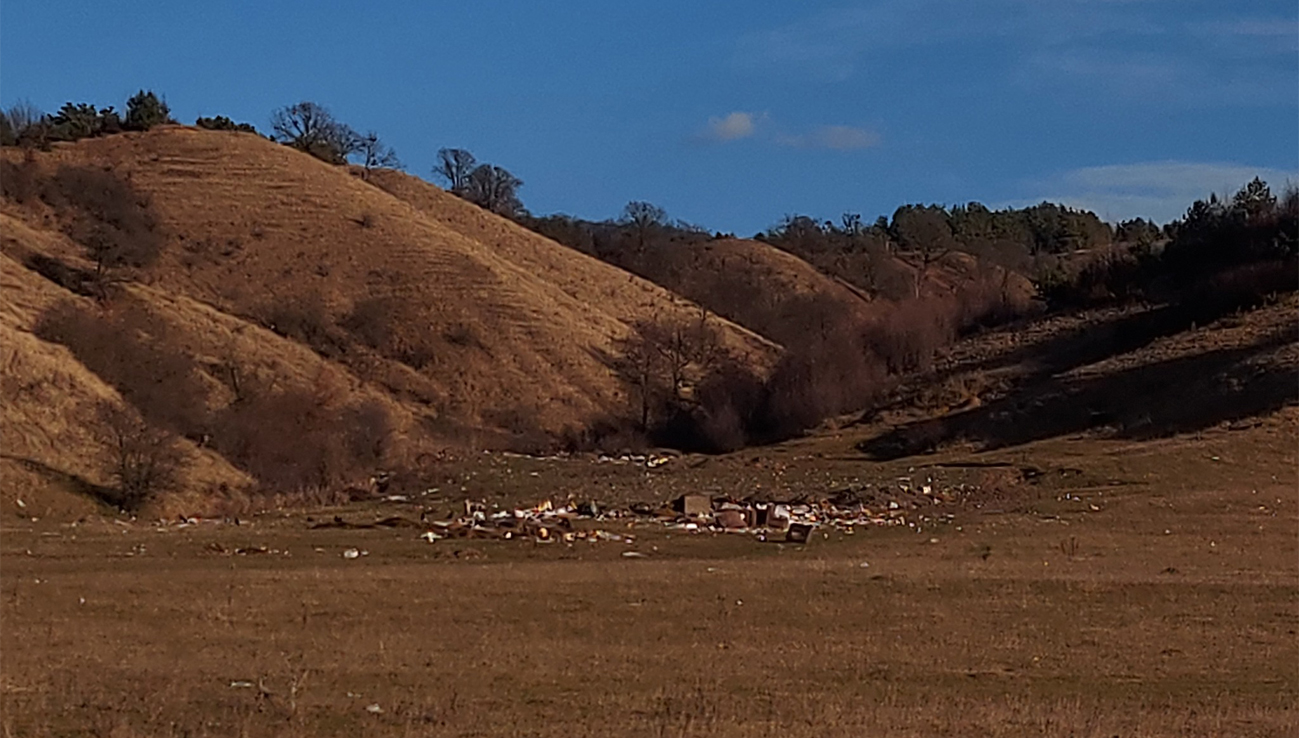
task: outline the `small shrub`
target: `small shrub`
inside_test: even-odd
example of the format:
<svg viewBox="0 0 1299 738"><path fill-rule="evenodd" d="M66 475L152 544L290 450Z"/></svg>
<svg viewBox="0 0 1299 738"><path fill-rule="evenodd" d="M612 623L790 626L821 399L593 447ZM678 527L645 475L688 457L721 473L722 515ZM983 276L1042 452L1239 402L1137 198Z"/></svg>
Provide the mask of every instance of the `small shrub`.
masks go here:
<svg viewBox="0 0 1299 738"><path fill-rule="evenodd" d="M105 432L105 460L106 470L114 480L116 498L108 501L127 511L136 511L160 494L175 488L186 458L173 435L148 423L133 410L108 403L100 404L98 415Z"/></svg>
<svg viewBox="0 0 1299 738"><path fill-rule="evenodd" d="M145 131L155 126L170 122L170 108L154 92L141 90L127 101L127 113L123 126L126 130Z"/></svg>
<svg viewBox="0 0 1299 738"><path fill-rule="evenodd" d="M267 308L262 322L276 334L305 344L319 354L328 358L338 357L346 351L347 342L343 332L336 327L321 296L310 294L302 299L289 302L278 302Z"/></svg>
<svg viewBox="0 0 1299 738"><path fill-rule="evenodd" d="M1050 310L1073 309L1128 302L1143 298L1156 265L1150 259L1128 251L1114 250L1105 253L1071 269L1057 267L1043 274L1037 281L1038 289Z"/></svg>
<svg viewBox="0 0 1299 738"><path fill-rule="evenodd" d="M99 297L101 293L101 286L94 273L67 265L63 261L37 253L32 253L23 259L23 264L47 279L76 294L86 297Z"/></svg>
<svg viewBox="0 0 1299 738"><path fill-rule="evenodd" d="M784 438L816 425L828 417L866 409L888 381L886 367L874 350L871 334L847 322L840 328L824 338L818 337L795 349L782 358L768 382L761 416L760 435L772 439Z"/></svg>
<svg viewBox="0 0 1299 738"><path fill-rule="evenodd" d="M401 362L418 370L427 367L436 357L435 347L422 327L426 323L417 316L408 300L396 297L374 297L358 302L341 325L362 343L386 358Z"/></svg>
<svg viewBox="0 0 1299 738"><path fill-rule="evenodd" d="M42 190L42 186L38 178L39 173L36 163L30 159L18 164L4 160L0 160L0 193L3 197L19 204L24 204L39 197Z"/></svg>
<svg viewBox="0 0 1299 738"><path fill-rule="evenodd" d="M953 341L957 337L956 306L951 300L940 298L906 300L895 304L881 317L863 328L863 340L871 352L883 361L889 373L898 374L928 369L936 352Z"/></svg>
<svg viewBox="0 0 1299 738"><path fill-rule="evenodd" d="M201 129L217 131L245 132L254 134L258 133L256 129L252 124L244 123L237 123L228 117L222 116L216 116L214 117L198 117L195 122L195 126Z"/></svg>
<svg viewBox="0 0 1299 738"><path fill-rule="evenodd" d="M482 412L483 419L487 424L503 430L508 434L504 445L505 449L515 453L530 454L541 454L551 452L556 445L554 439L536 422L536 413L520 408L508 408L504 409L489 409Z"/></svg>
<svg viewBox="0 0 1299 738"><path fill-rule="evenodd" d="M57 303L42 314L35 328L37 337L66 346L81 363L114 388L151 424L179 435L200 436L208 431L207 389L195 360L176 345L165 324L140 307L124 305L109 309L83 308L71 302Z"/></svg>
<svg viewBox="0 0 1299 738"><path fill-rule="evenodd" d="M366 469L378 468L388 452L389 445L395 432L394 421L386 405L375 399L369 399L344 409L342 413L341 424L345 431L345 440L350 457L355 464Z"/></svg>
<svg viewBox="0 0 1299 738"><path fill-rule="evenodd" d="M152 265L161 255L164 243L146 197L138 193L111 172L93 168L61 166L50 181L41 188L41 197L57 210L68 215L64 228L66 234L85 248L88 256L96 265L96 275L106 282L123 269L140 269Z"/></svg>
<svg viewBox="0 0 1299 738"><path fill-rule="evenodd" d="M1229 268L1184 288L1178 298L1179 303L1189 309L1199 322L1207 322L1237 310L1253 308L1263 304L1274 296L1296 291L1299 287L1299 263L1294 259L1276 259L1245 264Z"/></svg>
<svg viewBox="0 0 1299 738"><path fill-rule="evenodd" d="M342 484L352 477L367 476L377 468L387 451L394 425L385 406L375 401L366 401L353 405L342 405L330 390L292 388L251 394L247 399L234 403L219 413L214 425L213 444L227 459L256 478L269 489L281 492L328 489Z"/></svg>
<svg viewBox="0 0 1299 738"><path fill-rule="evenodd" d="M48 117L28 101L19 101L2 112L2 118L8 129L8 136L2 145L16 145L31 146L35 144L43 144L48 135Z"/></svg>
<svg viewBox="0 0 1299 738"><path fill-rule="evenodd" d="M456 323L449 327L443 334L443 338L450 344L462 347L482 347L482 343L478 336L477 332L473 326L465 323Z"/></svg>
<svg viewBox="0 0 1299 738"><path fill-rule="evenodd" d="M560 451L571 453L588 452L592 451L609 454L642 451L648 447L648 442L643 432L631 422L623 418L601 417L589 422L581 428L567 426L561 431L557 445Z"/></svg>

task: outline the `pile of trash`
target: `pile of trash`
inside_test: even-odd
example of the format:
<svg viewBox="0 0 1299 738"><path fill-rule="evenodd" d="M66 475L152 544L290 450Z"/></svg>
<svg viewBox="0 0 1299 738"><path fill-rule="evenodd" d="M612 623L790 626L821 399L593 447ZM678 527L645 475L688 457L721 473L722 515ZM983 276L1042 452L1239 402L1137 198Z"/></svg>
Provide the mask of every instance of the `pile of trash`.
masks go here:
<svg viewBox="0 0 1299 738"><path fill-rule="evenodd" d="M964 485L940 489L932 481L914 486L909 478L901 478L896 484L879 487L869 485L838 490L821 499L798 498L784 501L716 497L700 494L685 494L666 504L635 503L623 508L607 508L596 502L572 502L557 506L548 499L533 507L508 510L490 509L483 503L464 501L464 513L441 521L420 517L426 531L420 537L431 543L448 538L468 538L572 543L580 541L634 543L635 534L590 527L592 523L616 523L624 531L651 524L694 533L739 533L752 535L759 541L807 542L814 529L827 528L849 535L866 526L905 526L919 530L921 526L949 522L955 515L931 510L957 501L968 491Z"/></svg>
<svg viewBox="0 0 1299 738"><path fill-rule="evenodd" d="M447 538L497 539L504 540L530 540L543 543L588 541L593 543L603 541L630 543L636 539L633 534L613 533L605 530L580 528L573 524L579 520L616 520L627 516L619 511L606 511L593 502L556 506L548 500L534 507L510 510L489 510L485 504L466 500L464 516L453 516L446 521L430 520L426 515L421 517L428 530L420 537L431 543Z"/></svg>

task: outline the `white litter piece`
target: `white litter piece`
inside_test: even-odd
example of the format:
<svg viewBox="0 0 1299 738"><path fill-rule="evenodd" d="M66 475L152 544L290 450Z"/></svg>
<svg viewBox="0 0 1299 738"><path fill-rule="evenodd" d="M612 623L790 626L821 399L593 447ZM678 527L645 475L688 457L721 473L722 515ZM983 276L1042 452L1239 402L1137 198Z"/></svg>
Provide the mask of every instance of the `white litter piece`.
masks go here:
<svg viewBox="0 0 1299 738"><path fill-rule="evenodd" d="M382 714L384 711L382 707L377 703L373 703L366 707L366 711L372 714Z"/></svg>
<svg viewBox="0 0 1299 738"><path fill-rule="evenodd" d="M351 560L359 558L361 554L359 550L355 548L351 548L346 550L342 553L342 558Z"/></svg>
<svg viewBox="0 0 1299 738"><path fill-rule="evenodd" d="M634 551L624 551L621 555L625 558L646 558L646 554L640 552Z"/></svg>

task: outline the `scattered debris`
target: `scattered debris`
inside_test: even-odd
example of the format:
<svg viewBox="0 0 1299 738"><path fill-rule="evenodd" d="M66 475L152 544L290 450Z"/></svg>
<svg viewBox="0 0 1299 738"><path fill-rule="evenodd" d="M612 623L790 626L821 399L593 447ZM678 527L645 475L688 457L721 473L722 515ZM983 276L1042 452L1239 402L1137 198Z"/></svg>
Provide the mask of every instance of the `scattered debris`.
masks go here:
<svg viewBox="0 0 1299 738"><path fill-rule="evenodd" d="M415 521L401 516L390 516L366 523L359 523L349 522L336 515L332 521L312 522L310 529L336 529L357 530L381 528L417 528L421 525L419 521Z"/></svg>
<svg viewBox="0 0 1299 738"><path fill-rule="evenodd" d="M806 543L813 528L812 524L802 523L795 523L790 525L786 533L785 540L792 543Z"/></svg>
<svg viewBox="0 0 1299 738"><path fill-rule="evenodd" d="M695 494L683 495L673 502L673 510L689 517L700 517L710 515L712 511L712 500L707 496Z"/></svg>
<svg viewBox="0 0 1299 738"><path fill-rule="evenodd" d="M268 547L264 545L237 547L232 549L218 542L209 542L204 548L205 551L215 554L222 555L238 555L242 556L253 555L281 555L288 556L290 552L286 549L282 550ZM143 546L139 552L143 555Z"/></svg>
<svg viewBox="0 0 1299 738"><path fill-rule="evenodd" d="M351 548L343 551L342 556L345 559L356 559L360 557L362 552L355 548Z"/></svg>
<svg viewBox="0 0 1299 738"><path fill-rule="evenodd" d="M726 509L719 511L716 515L716 521L722 528L730 530L742 529L750 527L750 521L743 511L734 509Z"/></svg>

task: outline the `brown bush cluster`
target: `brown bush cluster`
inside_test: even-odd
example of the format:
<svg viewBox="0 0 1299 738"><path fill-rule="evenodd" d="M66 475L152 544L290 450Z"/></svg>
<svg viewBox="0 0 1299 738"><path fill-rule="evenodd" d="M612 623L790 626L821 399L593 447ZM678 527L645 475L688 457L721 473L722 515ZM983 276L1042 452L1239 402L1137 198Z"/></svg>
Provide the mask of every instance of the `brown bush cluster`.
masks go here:
<svg viewBox="0 0 1299 738"><path fill-rule="evenodd" d="M205 401L209 391L194 360L178 348L168 326L137 305L124 301L102 308L86 308L70 302L56 304L42 315L34 331L39 338L67 346L80 362L114 388L151 423L171 432L198 438L207 433L208 413Z"/></svg>
<svg viewBox="0 0 1299 738"><path fill-rule="evenodd" d="M437 356L437 346L427 330L412 330L413 326L424 326L427 321L422 321L410 301L394 296L379 296L365 299L357 303L352 310L342 321L342 328L347 331L357 340L383 357L397 361L419 370L431 364Z"/></svg>
<svg viewBox="0 0 1299 738"><path fill-rule="evenodd" d="M276 492L332 487L373 472L387 457L394 424L387 407L377 400L346 402L343 391L326 383L311 389L262 387L227 367L212 374L183 349L166 324L141 307L121 301L106 308L87 308L68 303L57 305L42 316L35 331L41 338L67 346L82 363L117 390L155 432L181 435L214 449L236 466L254 476L267 490ZM217 382L229 383L239 377L234 400L223 407L211 394ZM106 446L121 445L120 439L105 438Z"/></svg>
<svg viewBox="0 0 1299 738"><path fill-rule="evenodd" d="M115 482L115 495L105 501L127 511L135 511L160 494L173 490L178 485L180 473L185 464L185 455L172 433L148 423L134 409L105 402L98 409L99 420L106 433L103 461L106 469Z"/></svg>
<svg viewBox="0 0 1299 738"><path fill-rule="evenodd" d="M346 353L349 342L348 337L334 322L322 297L315 293L308 293L300 299L288 300L275 300L261 310L261 321L265 327L280 336L304 344L320 355L327 358L337 358Z"/></svg>
<svg viewBox="0 0 1299 738"><path fill-rule="evenodd" d="M993 283L975 282L970 292L942 298L913 299L895 303L878 303L873 317L834 316L811 305L803 314L798 340L787 343L785 354L765 381L723 353L702 364L690 365L697 374L687 395L670 393L671 377L664 364L652 363L654 336L670 332L671 326L640 326L615 365L634 388L657 388L657 403L646 403L647 393L639 391L641 426L650 442L660 445L705 452L725 452L753 443L771 442L793 436L835 416L864 411L873 405L899 374L928 370L936 353L956 340L962 332L987 323L1025 314L1033 305L1016 303ZM614 424L604 429L608 435L625 435L627 427Z"/></svg>
<svg viewBox="0 0 1299 738"><path fill-rule="evenodd" d="M357 475L371 473L380 466L393 430L391 418L385 406L376 401L347 404L339 402L335 394L325 389L291 389L259 393L248 400L232 404L214 417L212 444L231 462L274 490L321 489L336 486Z"/></svg>
<svg viewBox="0 0 1299 738"><path fill-rule="evenodd" d="M60 166L52 177L41 178L34 160L28 159L20 163L0 162L0 179L5 197L21 204L38 200L56 211L65 234L83 247L87 258L95 264L95 274L101 293L104 285L119 278L123 270L146 268L156 262L163 250L164 240L158 229L148 198L140 194L110 171L86 167Z"/></svg>

